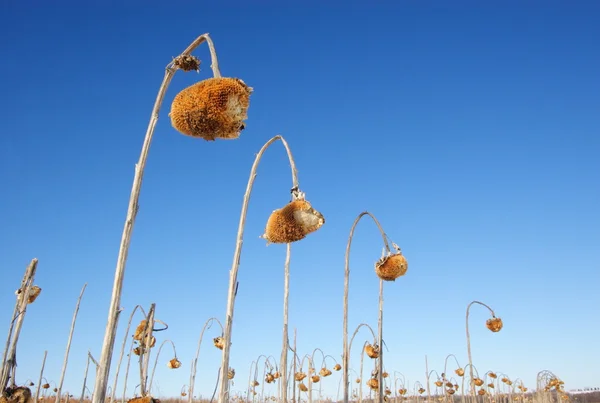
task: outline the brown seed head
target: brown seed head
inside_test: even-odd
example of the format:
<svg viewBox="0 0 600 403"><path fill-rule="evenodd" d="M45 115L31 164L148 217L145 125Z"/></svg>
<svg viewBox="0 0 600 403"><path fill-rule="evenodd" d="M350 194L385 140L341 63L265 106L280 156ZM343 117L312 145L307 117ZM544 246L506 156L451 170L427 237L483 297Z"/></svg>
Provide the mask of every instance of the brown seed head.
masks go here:
<svg viewBox="0 0 600 403"><path fill-rule="evenodd" d="M495 379L497 378L497 375L493 372L489 372L488 375L490 378Z"/></svg>
<svg viewBox="0 0 600 403"><path fill-rule="evenodd" d="M334 368L335 371L340 371L341 369L341 365L339 364L335 364L333 368Z"/></svg>
<svg viewBox="0 0 600 403"><path fill-rule="evenodd" d="M375 359L379 357L379 346L376 344L371 345L373 344L368 343L365 347L365 352L370 358Z"/></svg>
<svg viewBox="0 0 600 403"><path fill-rule="evenodd" d="M134 339L140 341L145 338L144 337L146 332L147 324L147 320L143 319L136 328L135 332L134 333Z"/></svg>
<svg viewBox="0 0 600 403"><path fill-rule="evenodd" d="M460 377L464 376L465 371L464 370L463 368L459 368L455 370L455 373Z"/></svg>
<svg viewBox="0 0 600 403"><path fill-rule="evenodd" d="M478 395L482 396L486 394L486 391L483 389L479 389L478 391Z"/></svg>
<svg viewBox="0 0 600 403"><path fill-rule="evenodd" d="M31 400L31 391L28 387L20 386L8 386L3 392L0 396L0 403L29 403Z"/></svg>
<svg viewBox="0 0 600 403"><path fill-rule="evenodd" d="M317 230L324 224L325 220L322 214L313 208L309 202L305 200L296 200L289 203L282 208L274 211L270 216L267 222L264 235L262 237L270 243L290 243L298 241L304 238L309 234Z"/></svg>
<svg viewBox="0 0 600 403"><path fill-rule="evenodd" d="M231 368L229 368L228 373L228 379L234 379L235 375L235 369Z"/></svg>
<svg viewBox="0 0 600 403"><path fill-rule="evenodd" d="M30 287L30 290L28 298L28 303L30 304L34 302L40 294L42 289L38 286L34 285Z"/></svg>
<svg viewBox="0 0 600 403"><path fill-rule="evenodd" d="M320 380L320 376L318 375L314 375L311 377L312 383L318 383Z"/></svg>
<svg viewBox="0 0 600 403"><path fill-rule="evenodd" d="M306 378L306 374L303 372L296 372L294 376L296 381L301 381Z"/></svg>
<svg viewBox="0 0 600 403"><path fill-rule="evenodd" d="M482 379L478 378L474 378L474 381L473 381L476 386L482 386L484 382Z"/></svg>
<svg viewBox="0 0 600 403"><path fill-rule="evenodd" d="M377 378L370 378L367 382L367 386L368 386L373 390L377 390L379 385Z"/></svg>
<svg viewBox="0 0 600 403"><path fill-rule="evenodd" d="M127 403L158 403L161 401L158 399L154 399L153 397L149 396L145 396L143 397L135 397L131 399L128 400Z"/></svg>
<svg viewBox="0 0 600 403"><path fill-rule="evenodd" d="M307 392L308 390L307 386L303 383L300 383L299 385L299 389L303 392Z"/></svg>
<svg viewBox="0 0 600 403"><path fill-rule="evenodd" d="M174 58L173 62L174 66L186 72L191 71L199 71L200 64L200 60L196 57L192 55L181 55Z"/></svg>
<svg viewBox="0 0 600 403"><path fill-rule="evenodd" d="M180 368L181 364L181 362L175 357L168 362L167 365L170 369L176 369Z"/></svg>
<svg viewBox="0 0 600 403"><path fill-rule="evenodd" d="M456 392L455 391L454 389L447 389L446 392L447 394L452 395Z"/></svg>
<svg viewBox="0 0 600 403"><path fill-rule="evenodd" d="M490 331L494 332L498 332L502 329L503 325L501 318L497 317L494 316L486 321L486 326Z"/></svg>
<svg viewBox="0 0 600 403"><path fill-rule="evenodd" d="M421 387L421 388L418 389L418 393L421 394L422 394L426 391L425 389Z"/></svg>
<svg viewBox="0 0 600 403"><path fill-rule="evenodd" d="M396 253L384 257L378 260L375 264L375 271L378 277L385 281L394 281L399 277L404 275L407 271L408 266L406 258L400 253Z"/></svg>
<svg viewBox="0 0 600 403"><path fill-rule="evenodd" d="M219 336L213 339L213 343L215 347L221 350L223 350L224 346L224 338Z"/></svg>
<svg viewBox="0 0 600 403"><path fill-rule="evenodd" d="M247 112L249 105L249 98L252 91L242 80L235 78L224 78L220 77L203 80L183 90L175 96L171 106L170 118L173 127L181 133L189 136L202 138L208 141L213 141L217 139L235 139L239 137L241 132L245 127L244 121L247 117Z"/></svg>
<svg viewBox="0 0 600 403"><path fill-rule="evenodd" d="M407 389L405 388L400 388L402 389L398 389L400 390L398 391L400 395L405 395L407 393Z"/></svg>
<svg viewBox="0 0 600 403"><path fill-rule="evenodd" d="M443 386L443 382L439 380L435 382L435 384L438 388L439 387Z"/></svg>

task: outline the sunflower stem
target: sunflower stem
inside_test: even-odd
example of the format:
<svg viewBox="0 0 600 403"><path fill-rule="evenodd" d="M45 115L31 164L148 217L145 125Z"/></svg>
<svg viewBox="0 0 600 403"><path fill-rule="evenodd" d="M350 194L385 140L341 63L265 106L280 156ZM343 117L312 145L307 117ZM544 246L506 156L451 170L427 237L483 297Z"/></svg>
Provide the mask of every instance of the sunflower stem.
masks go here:
<svg viewBox="0 0 600 403"><path fill-rule="evenodd" d="M82 289L78 298L73 316L69 335L65 352L64 360L57 392L56 394L55 403L60 403L60 398L65 375L68 363L69 354L74 331L77 318L81 301L84 293L87 286L86 282L82 288Z"/></svg>
<svg viewBox="0 0 600 403"><path fill-rule="evenodd" d="M16 357L18 341L23 324L28 304L30 290L33 284L37 267L38 259L34 258L27 267L19 289L9 328L2 364L0 368L0 396L5 396L11 371L13 375L11 381L11 385L15 386L14 374L17 366Z"/></svg>
<svg viewBox="0 0 600 403"><path fill-rule="evenodd" d="M237 284L237 278L240 262L247 211L254 182L257 175L257 168L264 153L269 146L276 141L280 140L284 146L287 153L292 173L292 189L298 189L297 169L290 149L286 141L281 135L277 135L265 143L258 153L252 166L243 201L238 230L236 244L230 276L227 304L224 329L224 346L222 356L220 383L220 387L218 403L226 403L228 400L228 391L229 385L227 374L229 366L232 328ZM282 375L281 383L285 385L287 380ZM287 339L284 342L287 355Z"/></svg>
<svg viewBox="0 0 600 403"><path fill-rule="evenodd" d="M142 146L139 159L135 166L133 183L118 255L110 304L108 312L108 316L94 389L95 393L91 403L104 403L106 399L107 386L117 330L124 276L131 238L135 221L139 207L139 200L145 167L159 114L167 89L177 69L173 61L167 65L164 77L158 91ZM187 56L197 47L209 38L209 34L204 34L196 38L179 56ZM217 66L215 53L213 63L216 67L216 73L220 74Z"/></svg>

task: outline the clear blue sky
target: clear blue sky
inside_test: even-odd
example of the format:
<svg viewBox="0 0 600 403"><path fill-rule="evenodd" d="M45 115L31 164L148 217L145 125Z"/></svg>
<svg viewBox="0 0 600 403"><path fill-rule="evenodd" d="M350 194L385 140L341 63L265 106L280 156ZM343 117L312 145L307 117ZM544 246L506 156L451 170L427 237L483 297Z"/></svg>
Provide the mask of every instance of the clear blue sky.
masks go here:
<svg viewBox="0 0 600 403"><path fill-rule="evenodd" d="M31 257L39 258L37 280L44 292L28 312L19 349L18 382L37 378L44 350L48 350L46 378L58 381L75 302L84 283L88 283L74 337L65 389L80 394L87 351L100 355L116 259L135 165L165 65L199 35L209 31L216 45L223 75L239 77L254 88L246 129L239 140L210 143L176 133L167 116L172 99L179 90L211 75L208 49L204 44L194 53L203 60L201 73L177 73L165 98L149 158L126 273L117 353L127 317L135 305L157 303L157 317L171 326L158 340L173 339L183 367L169 372L166 349L157 370L154 395L176 395L189 378L190 363L202 325L210 317L224 318L227 287L243 193L255 154L270 137L280 133L288 140L297 162L301 187L327 221L323 228L292 247L290 329L297 328L298 350L305 354L318 347L339 359L342 351L342 306L344 255L349 229L356 216L365 209L376 215L391 238L402 247L410 265L406 277L385 286L386 368L401 372L411 383L424 380L426 354L431 368L442 372L445 355L454 352L463 366L466 362L465 308L475 298L491 305L506 324L498 335L485 330L486 311L475 306L471 318L474 363L481 371L496 370L533 386L537 372L549 368L565 380L567 389L598 385L599 231L600 113L600 6L598 2L516 1L482 5L478 2L367 2L326 3L223 2L219 8L207 2L77 2L5 1L0 7L0 39L2 88L0 130L0 324L7 327L13 307L15 290ZM249 210L239 280L231 363L238 373L233 391L245 391L250 362L261 354L280 356L285 245L269 245L259 238L269 213L288 202L291 180L283 146L275 143L262 160ZM363 219L357 230L351 258L350 332L362 321L377 326L378 283L372 267L383 246L373 223ZM210 342L218 333L214 328L207 332L200 358L197 393L212 394L221 355ZM323 382L323 392L336 396L339 373ZM352 367L359 368L359 348L352 353Z"/></svg>

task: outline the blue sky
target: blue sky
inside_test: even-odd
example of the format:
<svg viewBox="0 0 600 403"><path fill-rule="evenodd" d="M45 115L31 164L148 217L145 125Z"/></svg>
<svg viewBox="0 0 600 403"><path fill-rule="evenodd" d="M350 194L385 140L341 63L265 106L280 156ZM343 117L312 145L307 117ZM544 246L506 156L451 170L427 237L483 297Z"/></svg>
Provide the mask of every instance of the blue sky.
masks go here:
<svg viewBox="0 0 600 403"><path fill-rule="evenodd" d="M403 374L410 383L424 380L426 354L431 368L441 373L446 355L453 353L466 364L465 309L470 300L481 300L494 308L506 325L498 335L485 330L486 310L473 307L470 324L475 367L503 372L533 388L538 371L550 369L564 379L567 389L598 385L597 311L600 306L599 210L600 96L599 3L591 1L568 2L394 2L298 3L182 2L169 6L153 2L69 2L13 1L0 5L0 47L3 56L0 134L0 324L8 326L17 286L31 257L40 259L36 282L44 292L29 310L20 340L18 380L37 379L44 350L48 350L46 378L57 383L75 302L84 283L88 283L75 332L64 390L79 395L88 349L99 358L118 249L135 165L165 65L199 35L209 31L216 46L223 75L239 77L254 88L246 129L239 140L210 143L178 134L166 116L176 92L211 75L208 49L204 44L194 53L203 60L201 73L177 73L166 96L150 153L126 272L117 353L124 334L125 319L136 304L157 304L157 317L171 326L158 339L173 339L183 367L169 372L165 349L157 370L154 395L177 395L187 379L199 332L207 318L224 318L227 287L243 193L255 153L276 133L285 136L297 161L301 188L327 221L323 228L292 247L290 329L297 328L298 351L307 354L317 347L339 359L341 355L344 254L351 223L365 209L376 215L391 238L401 246L410 264L407 276L385 286L386 368ZM284 148L275 143L262 160L249 209L239 276L231 364L238 371L233 391L245 391L250 363L261 354L280 355L285 247L260 240L268 214L288 202L291 180ZM350 332L362 321L377 326L378 283L372 267L383 246L374 225L365 218L357 228L351 256ZM221 355L211 344L216 328L207 331L200 358L197 393L212 394ZM339 376L324 380L323 393L336 396ZM359 368L359 349L353 350L352 367ZM130 375L132 388L137 384L135 372Z"/></svg>

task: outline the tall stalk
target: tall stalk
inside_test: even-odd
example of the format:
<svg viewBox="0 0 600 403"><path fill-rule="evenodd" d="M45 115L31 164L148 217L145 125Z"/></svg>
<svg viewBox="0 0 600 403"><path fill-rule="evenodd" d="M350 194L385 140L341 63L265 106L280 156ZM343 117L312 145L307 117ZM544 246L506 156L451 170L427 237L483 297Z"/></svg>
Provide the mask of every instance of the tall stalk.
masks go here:
<svg viewBox="0 0 600 403"><path fill-rule="evenodd" d="M1 367L0 368L0 396L5 396L5 391L12 372L11 386L15 386L15 375L17 363L16 357L18 341L29 302L30 291L33 284L37 267L38 259L34 258L27 267L19 289L17 291L17 299L12 316Z"/></svg>
<svg viewBox="0 0 600 403"><path fill-rule="evenodd" d="M472 359L470 338L469 327L469 317L470 309L473 304L477 304L483 306L488 309L493 317L495 317L494 311L487 305L479 301L472 301L467 307L465 319L466 319L466 336L468 355L469 364L470 384L470 393L472 397L475 397L475 390L473 374L473 368Z"/></svg>
<svg viewBox="0 0 600 403"><path fill-rule="evenodd" d="M349 283L350 270L349 263L349 258L352 240L355 229L358 223L363 216L367 215L371 217L377 226L381 234L386 251L390 252L390 248L388 243L387 236L376 217L367 211L366 211L359 214L355 220L351 228L346 249L345 260L345 274L344 285L343 308L343 374L342 376L344 380L344 403L349 403L349 357L348 334L348 305Z"/></svg>
<svg viewBox="0 0 600 403"><path fill-rule="evenodd" d="M174 343L169 339L165 339L161 344L158 350L156 355L154 364L151 375L149 384L148 385L148 392L152 393L151 392L155 372L162 348L167 342L171 344L173 350L174 358L177 359L176 349Z"/></svg>
<svg viewBox="0 0 600 403"><path fill-rule="evenodd" d="M118 380L123 358L127 340L128 340L129 336L130 329L134 314L139 308L145 317L147 316L144 310L140 305L136 305L132 311L130 315L124 337L121 348L114 379L112 388L111 389L111 394L110 399L113 403L115 400L117 385Z"/></svg>
<svg viewBox="0 0 600 403"><path fill-rule="evenodd" d="M38 403L39 399L40 392L42 379L43 379L43 374L45 366L47 355L47 351L48 350L44 351L44 355L41 368L40 370L40 374L38 379L37 388L34 400L34 403Z"/></svg>
<svg viewBox="0 0 600 403"><path fill-rule="evenodd" d="M148 313L146 325L146 331L144 334L144 339L143 346L140 341L140 357L139 361L140 365L140 392L142 397L146 397L150 392L147 387L148 383L148 372L150 355L152 347L152 343L155 311L155 304L152 303Z"/></svg>
<svg viewBox="0 0 600 403"><path fill-rule="evenodd" d="M133 229L139 206L139 200L145 167L151 143L165 94L174 74L178 69L176 61L190 55L193 50L206 40L210 49L212 62L211 66L214 77L220 77L217 58L212 42L208 34L203 34L197 38L176 58L168 64L152 110L150 119L142 146L138 162L135 166L134 178L118 255L110 304L108 312L108 316L94 389L95 393L93 397L92 403L105 403L108 379L117 330L117 325L126 264Z"/></svg>
<svg viewBox="0 0 600 403"><path fill-rule="evenodd" d="M209 318L205 323L201 331L198 341L197 347L196 354L193 361L192 361L190 377L190 383L188 392L188 402L192 403L194 394L195 383L197 367L197 364L200 352L201 345L205 331L211 327L213 322L217 322L221 330L221 337L223 334L223 327L219 320L215 318Z"/></svg>
<svg viewBox="0 0 600 403"><path fill-rule="evenodd" d="M383 403L384 393L383 363L383 302L383 291L384 289L383 284L383 280L379 279L379 306L378 329L378 343L380 347L379 351L378 364L378 402Z"/></svg>
<svg viewBox="0 0 600 403"><path fill-rule="evenodd" d="M68 338L62 369L58 387L58 390L56 394L55 403L60 403L60 398L65 375L68 363L68 359L72 340L74 332L76 321L79 310L80 304L85 290L87 286L87 283L85 283L82 289L78 298L72 320L70 331Z"/></svg>
<svg viewBox="0 0 600 403"><path fill-rule="evenodd" d="M229 366L232 328L235 302L238 284L237 279L242 248L246 217L251 194L254 182L257 175L257 168L264 153L269 146L276 141L280 140L284 146L287 153L292 173L292 195L294 199L301 194L298 183L296 166L290 148L285 140L281 135L277 135L265 143L258 153L252 166L243 201L237 236L236 244L230 276L225 324L224 329L224 346L222 356L221 371L220 378L221 380L218 403L226 403L228 398L228 389L229 385L227 374ZM287 334L287 300L286 296L289 292L289 265L291 246L288 244L286 255L286 263L284 288L284 334ZM287 337L284 337L282 349L282 361L279 366L282 370L281 379L281 383L285 386L287 379L286 366L283 361L287 362L287 354L288 342ZM287 401L287 390L285 387L282 391L282 401Z"/></svg>

